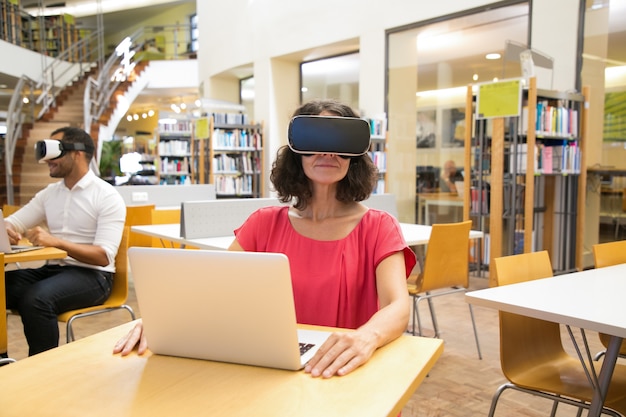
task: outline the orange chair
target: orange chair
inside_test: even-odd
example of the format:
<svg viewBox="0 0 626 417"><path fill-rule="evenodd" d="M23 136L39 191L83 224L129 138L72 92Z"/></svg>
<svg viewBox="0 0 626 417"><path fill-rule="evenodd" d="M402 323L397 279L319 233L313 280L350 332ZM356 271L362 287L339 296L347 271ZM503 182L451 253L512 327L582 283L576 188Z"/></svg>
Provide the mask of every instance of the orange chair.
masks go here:
<svg viewBox="0 0 626 417"><path fill-rule="evenodd" d="M469 235L472 221L468 221L457 223L433 224L427 248L423 272L416 277L410 276L407 282L408 293L412 296L414 316L412 334L416 334L414 323L418 323L418 334L422 335L422 327L418 309L420 301L427 299L435 332L435 338L440 336L433 305L432 298L466 291L469 286ZM479 358L482 359L477 331L471 304L468 304Z"/></svg>
<svg viewBox="0 0 626 417"><path fill-rule="evenodd" d="M108 298L103 304L74 310L71 310L58 315L58 320L66 323L66 340L68 343L74 340L74 335L72 326L73 322L77 319L122 309L127 310L134 321L135 315L131 307L125 304L128 297L128 285L129 281L127 252L129 243L129 227L125 226L124 231L115 260L116 271L114 275L112 290Z"/></svg>
<svg viewBox="0 0 626 417"><path fill-rule="evenodd" d="M500 396L507 388L554 400L551 417L555 415L559 402L570 404L580 409L588 409L593 395L593 389L579 359L568 354L562 346L560 324L506 312L499 312L500 326L500 358L502 371L509 382L501 385L493 396L489 417L493 416ZM497 285L505 285L537 279L552 277L553 273L551 263L547 251L541 251L497 258L494 260L497 277ZM626 366L617 363L606 398L603 413L615 416L626 413ZM600 367L598 363L597 373Z"/></svg>
<svg viewBox="0 0 626 417"><path fill-rule="evenodd" d="M131 227L137 225L147 225L151 224L152 212L155 208L154 203L149 205L133 206L126 206L126 215L125 226ZM152 246L152 237L130 232L129 242L129 246L137 246L148 247Z"/></svg>
<svg viewBox="0 0 626 417"><path fill-rule="evenodd" d="M617 241L598 244L592 246L595 268L600 268L623 263L626 263L626 241ZM610 336L600 333L599 336L601 342L605 348L608 347ZM620 357L626 358L626 342L623 341L619 353ZM607 349L597 353L595 357L596 361L606 353Z"/></svg>

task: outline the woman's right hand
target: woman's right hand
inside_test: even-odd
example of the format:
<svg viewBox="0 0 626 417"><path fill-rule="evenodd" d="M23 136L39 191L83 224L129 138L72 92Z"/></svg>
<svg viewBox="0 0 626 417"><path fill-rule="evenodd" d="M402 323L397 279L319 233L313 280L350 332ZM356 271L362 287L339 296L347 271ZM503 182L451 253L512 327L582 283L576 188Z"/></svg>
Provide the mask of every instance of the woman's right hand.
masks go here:
<svg viewBox="0 0 626 417"><path fill-rule="evenodd" d="M147 348L147 340L144 334L142 322L138 321L132 330L126 335L117 342L114 347L113 353L121 353L122 357L127 355L134 350L135 346L139 345L138 346L137 353L141 355L146 352Z"/></svg>

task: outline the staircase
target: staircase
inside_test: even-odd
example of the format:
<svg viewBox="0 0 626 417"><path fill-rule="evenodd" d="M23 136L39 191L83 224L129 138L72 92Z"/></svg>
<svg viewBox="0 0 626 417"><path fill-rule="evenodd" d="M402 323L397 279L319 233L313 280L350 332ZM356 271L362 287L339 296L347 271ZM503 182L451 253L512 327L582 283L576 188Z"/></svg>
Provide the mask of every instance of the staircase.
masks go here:
<svg viewBox="0 0 626 417"><path fill-rule="evenodd" d="M68 126L80 127L83 123L83 104L84 80L75 83L64 91L57 99L57 106L40 120L35 122L29 130L24 132L22 138L18 143L18 147L23 147L22 158L19 164L17 156L14 162L14 166L21 165L19 180L14 172L15 194L15 204L24 205L39 191L49 184L60 180L50 177L47 164L36 162L34 155L34 147L36 142L50 137L51 133L56 129Z"/></svg>
<svg viewBox="0 0 626 417"><path fill-rule="evenodd" d="M24 125L22 137L17 144L13 166L14 204L19 205L24 205L39 191L51 183L58 182L59 178L50 178L47 163L39 164L34 157L34 146L37 141L49 138L53 131L66 126L83 127L84 121L84 93L87 79L92 73L86 73L81 79L75 82L58 95L55 107L31 126ZM98 121L100 125L108 125L117 104L116 94L123 93L131 87L131 83L122 83L117 88L103 114ZM96 144L98 140L99 125L94 123L88 130ZM135 67L137 75L141 74L149 63L145 61ZM6 188L3 184L0 188L2 198L6 202ZM4 178L4 168L3 165L0 169L0 173Z"/></svg>

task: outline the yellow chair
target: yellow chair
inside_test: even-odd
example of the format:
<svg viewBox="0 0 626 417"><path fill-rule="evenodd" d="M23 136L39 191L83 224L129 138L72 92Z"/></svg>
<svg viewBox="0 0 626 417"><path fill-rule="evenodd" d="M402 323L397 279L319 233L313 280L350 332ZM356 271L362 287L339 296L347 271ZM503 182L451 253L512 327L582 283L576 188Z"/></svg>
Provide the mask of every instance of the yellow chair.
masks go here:
<svg viewBox="0 0 626 417"><path fill-rule="evenodd" d="M493 397L491 406L488 416L493 416L500 396L508 388L549 399L554 401L551 415L554 416L559 403L563 402L579 408L579 416L582 408L588 409L593 395L593 389L579 359L567 354L562 345L560 325L556 323L505 312L499 312L500 328L500 358L502 371L509 382L499 387ZM553 273L547 250L503 257L494 259L497 285L505 285L537 279L552 277ZM621 415L611 410L624 414L626 410L626 366L617 364L614 373L606 399L604 413L616 416Z"/></svg>
<svg viewBox="0 0 626 417"><path fill-rule="evenodd" d="M125 226L129 227L137 225L150 225L152 220L152 212L155 208L155 204L148 204L150 205L132 206L126 206L126 215ZM137 246L148 247L152 246L152 238L149 236L138 234L139 233L130 232L129 242L129 246Z"/></svg>
<svg viewBox="0 0 626 417"><path fill-rule="evenodd" d="M21 208L21 206L17 205L3 204L2 211L3 215L5 218L12 214Z"/></svg>
<svg viewBox="0 0 626 417"><path fill-rule="evenodd" d="M595 268L600 268L623 263L626 263L626 241L617 241L598 244L592 246ZM606 349L608 346L610 336L600 333L599 336L601 342ZM620 357L626 358L626 342L623 341L619 353ZM607 352L604 350L595 355L596 360L602 357Z"/></svg>
<svg viewBox="0 0 626 417"><path fill-rule="evenodd" d="M422 335L422 327L418 309L420 301L427 300L436 337L440 336L433 304L432 298L466 291L469 286L469 235L472 222L467 221L457 223L433 224L427 248L423 271L417 277L411 276L407 283L408 292L412 296L414 317L412 331L412 335L416 334L415 323L419 324L417 334ZM472 306L468 303L479 358L482 359L476 326Z"/></svg>
<svg viewBox="0 0 626 417"><path fill-rule="evenodd" d="M71 310L58 315L58 320L66 323L66 339L68 343L74 340L72 325L75 320L81 318L122 309L127 310L130 314L133 321L136 317L131 307L125 304L128 297L128 260L127 253L129 241L129 227L125 226L121 242L115 260L116 271L114 275L112 290L108 298L103 304L74 310Z"/></svg>
<svg viewBox="0 0 626 417"><path fill-rule="evenodd" d="M180 223L180 218L181 212L179 208L177 209L153 209L151 212L151 224L155 225L158 224L175 224ZM154 237L152 240L152 247L163 247L180 248L180 244L165 241L162 239Z"/></svg>

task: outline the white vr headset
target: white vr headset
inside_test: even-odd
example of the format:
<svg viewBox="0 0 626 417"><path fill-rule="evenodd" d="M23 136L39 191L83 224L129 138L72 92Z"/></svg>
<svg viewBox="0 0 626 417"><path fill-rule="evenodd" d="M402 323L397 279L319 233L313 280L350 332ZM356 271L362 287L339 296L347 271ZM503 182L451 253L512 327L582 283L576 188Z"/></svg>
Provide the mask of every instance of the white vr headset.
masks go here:
<svg viewBox="0 0 626 417"><path fill-rule="evenodd" d="M89 150L93 151L93 147L80 143L69 143L51 139L45 139L35 143L35 158L41 163L59 158L65 155L66 151L74 150L85 151Z"/></svg>

